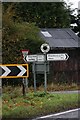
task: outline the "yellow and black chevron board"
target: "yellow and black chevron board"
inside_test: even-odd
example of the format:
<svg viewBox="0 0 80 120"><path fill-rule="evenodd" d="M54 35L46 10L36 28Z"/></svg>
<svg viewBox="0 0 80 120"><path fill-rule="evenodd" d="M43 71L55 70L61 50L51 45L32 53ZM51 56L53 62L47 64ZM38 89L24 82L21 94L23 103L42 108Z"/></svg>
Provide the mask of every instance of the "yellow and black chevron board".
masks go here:
<svg viewBox="0 0 80 120"><path fill-rule="evenodd" d="M28 78L29 76L29 69L28 64L3 64L5 65L0 64L0 72L1 70L0 74L0 78Z"/></svg>

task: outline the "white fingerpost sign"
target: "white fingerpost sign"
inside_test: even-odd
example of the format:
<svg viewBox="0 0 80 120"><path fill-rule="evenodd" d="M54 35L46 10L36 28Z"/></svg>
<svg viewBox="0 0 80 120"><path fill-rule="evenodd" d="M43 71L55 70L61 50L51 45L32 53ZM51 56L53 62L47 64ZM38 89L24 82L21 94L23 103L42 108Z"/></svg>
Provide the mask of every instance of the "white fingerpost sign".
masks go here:
<svg viewBox="0 0 80 120"><path fill-rule="evenodd" d="M61 54L47 54L47 61L61 61L68 60L69 57L67 53L61 53L63 54L59 53Z"/></svg>
<svg viewBox="0 0 80 120"><path fill-rule="evenodd" d="M26 57L26 61L29 62L43 62L45 59L44 55L27 55Z"/></svg>
<svg viewBox="0 0 80 120"><path fill-rule="evenodd" d="M26 61L29 62L33 62L37 61L37 55L27 55L26 57Z"/></svg>

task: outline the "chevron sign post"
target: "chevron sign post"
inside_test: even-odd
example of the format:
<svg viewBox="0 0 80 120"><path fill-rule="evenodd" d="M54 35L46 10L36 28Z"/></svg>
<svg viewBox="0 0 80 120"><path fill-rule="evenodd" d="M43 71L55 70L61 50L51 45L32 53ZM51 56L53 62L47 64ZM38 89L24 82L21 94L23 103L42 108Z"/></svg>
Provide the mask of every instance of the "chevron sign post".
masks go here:
<svg viewBox="0 0 80 120"><path fill-rule="evenodd" d="M28 64L7 64L5 65L0 65L0 71L3 71L1 72L0 73L0 78L26 78L30 75L29 74Z"/></svg>

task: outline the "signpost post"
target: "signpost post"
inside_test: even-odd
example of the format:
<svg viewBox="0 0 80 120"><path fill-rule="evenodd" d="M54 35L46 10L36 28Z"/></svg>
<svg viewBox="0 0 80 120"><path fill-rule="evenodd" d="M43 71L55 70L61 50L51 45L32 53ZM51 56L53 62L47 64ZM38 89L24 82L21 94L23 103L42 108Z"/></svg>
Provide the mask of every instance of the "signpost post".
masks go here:
<svg viewBox="0 0 80 120"><path fill-rule="evenodd" d="M28 78L23 78L23 92L24 90L23 94L25 94L25 92L28 92ZM25 57L28 55L29 51L30 50L21 50L23 57L24 62L27 63Z"/></svg>
<svg viewBox="0 0 80 120"><path fill-rule="evenodd" d="M44 68L45 66L44 73L44 81L45 79L44 86L44 90L46 94L47 88L47 74L46 67L47 69L46 64L46 53L49 52L50 48L51 47L47 44L45 43L41 45L41 50L44 54L45 57L44 62Z"/></svg>
<svg viewBox="0 0 80 120"><path fill-rule="evenodd" d="M34 92L36 92L36 75L35 66L35 62L33 62L33 71L34 83Z"/></svg>
<svg viewBox="0 0 80 120"><path fill-rule="evenodd" d="M44 65L45 69L44 74L44 81L45 79L44 86L44 90L46 93L47 89L47 77L46 64L46 52L45 54L45 60Z"/></svg>

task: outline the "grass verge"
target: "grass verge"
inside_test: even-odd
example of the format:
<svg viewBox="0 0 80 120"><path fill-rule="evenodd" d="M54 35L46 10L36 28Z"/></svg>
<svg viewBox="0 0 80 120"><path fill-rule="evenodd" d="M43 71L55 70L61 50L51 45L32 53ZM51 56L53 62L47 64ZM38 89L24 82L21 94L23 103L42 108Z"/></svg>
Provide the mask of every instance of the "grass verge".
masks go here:
<svg viewBox="0 0 80 120"><path fill-rule="evenodd" d="M2 116L2 98L0 94L0 119Z"/></svg>
<svg viewBox="0 0 80 120"><path fill-rule="evenodd" d="M3 102L2 100L3 104L2 109L3 107L2 111L3 115L2 113L3 118L33 118L37 116L45 115L47 114L59 112L70 109L80 107L78 103L80 102L80 97L79 99L78 94L51 94L38 91L37 93L32 93L34 92L27 93L25 97L24 98L20 92L18 92L17 87L15 90L11 92L12 91L10 91L3 93Z"/></svg>

